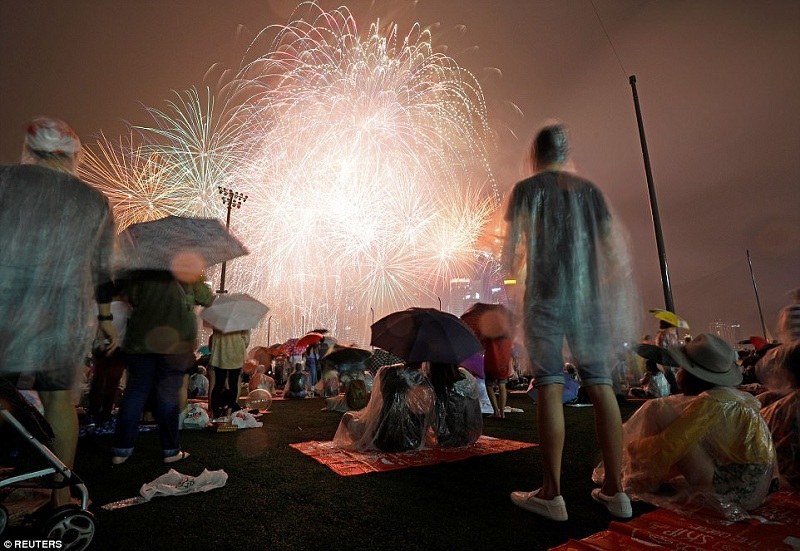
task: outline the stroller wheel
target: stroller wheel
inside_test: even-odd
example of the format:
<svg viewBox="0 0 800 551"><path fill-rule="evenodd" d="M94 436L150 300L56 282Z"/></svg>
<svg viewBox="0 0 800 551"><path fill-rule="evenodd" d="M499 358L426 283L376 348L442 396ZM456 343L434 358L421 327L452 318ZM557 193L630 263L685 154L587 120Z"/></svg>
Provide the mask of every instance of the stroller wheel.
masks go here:
<svg viewBox="0 0 800 551"><path fill-rule="evenodd" d="M43 521L42 538L48 540L62 541L62 550L76 551L84 551L90 544L96 531L96 523L94 515L90 512L82 509L76 505L69 504L56 509Z"/></svg>
<svg viewBox="0 0 800 551"><path fill-rule="evenodd" d="M6 527L7 527L9 516L7 511L4 506L0 505L0 536L4 533Z"/></svg>

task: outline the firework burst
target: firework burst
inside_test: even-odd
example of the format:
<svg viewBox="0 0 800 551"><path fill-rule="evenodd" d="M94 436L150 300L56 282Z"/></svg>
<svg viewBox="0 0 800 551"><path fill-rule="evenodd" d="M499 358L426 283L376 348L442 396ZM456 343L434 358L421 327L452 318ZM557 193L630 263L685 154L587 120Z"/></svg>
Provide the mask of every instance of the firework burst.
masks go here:
<svg viewBox="0 0 800 551"><path fill-rule="evenodd" d="M434 50L429 32L416 25L404 36L394 24L383 29L377 21L363 37L346 7L326 13L313 4L306 4L307 16L261 32L275 34L267 53L258 52L255 41L235 79L225 87L224 110L214 119L212 100L202 107L196 93L162 111L148 109L158 123L155 128L139 128L147 142L140 148L127 147L127 153L97 157L112 168L92 172L105 179L119 217L142 218L142 205L153 203L172 215L176 200L194 215L223 216L215 187L232 184L251 198L232 220L232 230L246 243L252 254L229 265L230 288L249 293L270 305L273 341L295 336L314 325L327 327L344 339L366 342L371 317L414 305L433 305L453 278L471 277L477 264L475 242L499 201L486 153L492 141L482 91L476 79L449 57ZM123 203L113 197L135 195L133 202Z"/></svg>

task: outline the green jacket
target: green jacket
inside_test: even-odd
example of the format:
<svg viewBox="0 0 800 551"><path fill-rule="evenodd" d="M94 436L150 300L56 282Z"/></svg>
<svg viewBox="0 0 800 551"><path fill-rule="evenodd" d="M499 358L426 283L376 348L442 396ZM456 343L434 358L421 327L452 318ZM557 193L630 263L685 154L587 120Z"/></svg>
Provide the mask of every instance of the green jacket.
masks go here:
<svg viewBox="0 0 800 551"><path fill-rule="evenodd" d="M196 349L197 327L197 320L194 309L196 305L209 306L215 298L211 289L203 282L181 283L175 279L169 271L141 271L133 273L123 286L123 294L132 307L122 348L126 354L175 354L192 353Z"/></svg>

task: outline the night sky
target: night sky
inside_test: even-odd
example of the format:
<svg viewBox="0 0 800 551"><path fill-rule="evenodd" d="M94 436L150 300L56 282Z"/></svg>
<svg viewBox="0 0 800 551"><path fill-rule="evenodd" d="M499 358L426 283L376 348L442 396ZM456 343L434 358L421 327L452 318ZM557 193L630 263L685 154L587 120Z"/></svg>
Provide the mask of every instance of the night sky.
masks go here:
<svg viewBox="0 0 800 551"><path fill-rule="evenodd" d="M528 174L524 156L532 136L545 119L556 118L570 127L577 170L602 188L631 233L645 307L665 307L639 136L628 76L636 74L676 310L692 324L692 334L707 331L712 320L741 323L738 338L763 334L747 257L749 249L767 329L773 332L779 309L790 300L786 292L800 286L800 154L800 2L735 0L651 1L617 0L435 0L382 2L347 2L362 31L376 19L397 22L402 34L414 21L433 29L433 41L481 81L498 147L491 160L501 192ZM285 23L297 3L285 1L78 1L6 0L0 6L0 164L17 163L26 122L36 115L53 115L69 122L87 143L101 131L112 137L125 133L126 124L150 123L142 105L161 107L174 91L203 85L206 72L215 64L235 70L252 36L270 24ZM319 2L327 9L345 2ZM656 321L642 330L656 332Z"/></svg>

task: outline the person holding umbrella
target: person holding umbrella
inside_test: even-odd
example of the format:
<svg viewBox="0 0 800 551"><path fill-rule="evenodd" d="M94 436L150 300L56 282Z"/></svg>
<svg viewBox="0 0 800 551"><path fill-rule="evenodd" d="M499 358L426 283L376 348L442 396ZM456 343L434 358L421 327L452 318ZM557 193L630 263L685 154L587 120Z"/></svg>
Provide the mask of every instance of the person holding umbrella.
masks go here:
<svg viewBox="0 0 800 551"><path fill-rule="evenodd" d="M563 342L568 341L582 382L594 407L596 432L607 469L601 488L592 491L593 498L605 506L612 515L623 518L632 517L630 499L623 491L621 479L622 437L620 409L613 389L609 362L612 339L630 343L639 331L635 319L639 306L624 240L601 192L590 182L566 171L569 152L566 127L558 124L544 127L534 139L531 148L531 161L536 174L516 184L512 191L506 217L508 223L503 262L511 278L524 280L523 320L528 354L535 373L534 384L538 390L537 415L543 462L543 485L535 491L511 493L511 500L517 506L553 520L566 521L568 516L560 485L565 426L562 398L564 379Z"/></svg>
<svg viewBox="0 0 800 551"><path fill-rule="evenodd" d="M178 274L164 270L141 270L131 273L122 285L122 293L132 308L122 349L126 356L128 379L118 414L113 443L112 464L121 465L132 455L142 413L151 390L155 392L155 417L158 425L164 463L173 463L184 459L190 455L180 450L179 425L180 405L185 373L193 365L197 334L197 321L194 310L196 306L210 306L215 298L211 289L199 273L191 277L188 273Z"/></svg>

